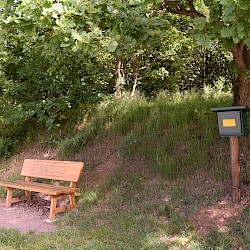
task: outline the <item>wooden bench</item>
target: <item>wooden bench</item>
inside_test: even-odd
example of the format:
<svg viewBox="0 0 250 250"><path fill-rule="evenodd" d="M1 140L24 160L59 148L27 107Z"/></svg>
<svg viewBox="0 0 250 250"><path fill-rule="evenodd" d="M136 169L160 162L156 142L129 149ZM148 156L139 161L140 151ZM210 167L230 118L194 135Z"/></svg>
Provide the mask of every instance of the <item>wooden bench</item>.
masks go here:
<svg viewBox="0 0 250 250"><path fill-rule="evenodd" d="M25 181L20 180L11 182L5 181L0 181L0 186L4 186L7 190L6 208L10 208L12 203L28 200L29 202L31 199L31 192L37 192L49 195L51 199L50 210L50 215L49 220L54 220L57 213L63 212L67 210L76 210L75 194L77 187L76 189L76 184L80 177L84 165L82 162L66 161L45 160L29 159L25 159L23 165L21 173L22 176L25 176ZM31 181L31 177L36 178L46 179L69 182L69 186L68 187ZM57 198L64 195L69 196L70 204L66 206L61 207L57 207ZM25 190L25 195L20 197L12 198L13 190L18 189Z"/></svg>

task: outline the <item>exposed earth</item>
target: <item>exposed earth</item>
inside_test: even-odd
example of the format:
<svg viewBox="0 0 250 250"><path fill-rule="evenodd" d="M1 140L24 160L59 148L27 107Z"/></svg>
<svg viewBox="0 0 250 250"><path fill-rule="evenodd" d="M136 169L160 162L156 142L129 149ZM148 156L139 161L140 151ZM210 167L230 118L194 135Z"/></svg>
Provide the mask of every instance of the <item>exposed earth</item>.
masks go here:
<svg viewBox="0 0 250 250"><path fill-rule="evenodd" d="M57 226L51 223L44 222L47 217L48 218L49 213L41 209L39 210L35 209L35 207L32 207L32 204L26 204L14 205L9 209L5 209L5 207L4 200L0 200L0 215L1 213L0 227L4 228L8 228L17 229L24 233L31 231L38 233L46 232L56 230Z"/></svg>

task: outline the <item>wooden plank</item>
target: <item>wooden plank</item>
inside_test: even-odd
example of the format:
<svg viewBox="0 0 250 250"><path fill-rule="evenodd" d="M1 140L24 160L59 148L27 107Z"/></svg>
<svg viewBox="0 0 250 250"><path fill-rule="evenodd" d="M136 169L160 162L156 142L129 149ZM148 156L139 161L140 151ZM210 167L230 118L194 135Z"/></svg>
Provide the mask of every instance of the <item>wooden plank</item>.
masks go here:
<svg viewBox="0 0 250 250"><path fill-rule="evenodd" d="M28 183L24 181L18 181L14 183L17 183L26 186L30 187L31 192L32 190L32 188L40 188L45 190L47 189L54 193L56 196L56 194L67 193L65 194L74 193L77 189L78 188L65 187L61 186L57 186L48 184L33 182L28 182ZM50 194L52 194L51 192Z"/></svg>
<svg viewBox="0 0 250 250"><path fill-rule="evenodd" d="M67 187L61 186L50 184L46 184L38 182L29 182L18 180L19 181L14 181L14 183L19 183L23 185L36 186L40 187L38 186L40 186L44 188L50 188L56 190L64 190L68 189L69 190L74 190L74 191L78 188Z"/></svg>
<svg viewBox="0 0 250 250"><path fill-rule="evenodd" d="M70 204L72 208L72 209L76 209L75 195L73 192L71 195L70 193Z"/></svg>
<svg viewBox="0 0 250 250"><path fill-rule="evenodd" d="M76 207L74 207L70 205L66 205L61 207L56 208L55 212L56 210L56 213L61 213L66 211L75 210L76 210Z"/></svg>
<svg viewBox="0 0 250 250"><path fill-rule="evenodd" d="M22 170L21 175L26 176L42 178L56 180L69 181L76 182L79 180L84 164L83 162L69 161L63 161L47 160L25 159L24 162Z"/></svg>
<svg viewBox="0 0 250 250"><path fill-rule="evenodd" d="M30 182L24 183L24 184L17 182L8 182L0 181L0 185L4 186L8 188L12 188L25 190L30 191L39 192L41 193L53 195L68 194L74 193L76 189L75 188L71 188L65 187L66 188L60 187L56 188L56 186L54 186L48 187L46 183L44 187L43 188L42 183L38 183L40 184L36 186L34 182L30 184Z"/></svg>
<svg viewBox="0 0 250 250"><path fill-rule="evenodd" d="M31 191L27 191L26 189L25 194L26 198L27 196L27 201L31 201Z"/></svg>
<svg viewBox="0 0 250 250"><path fill-rule="evenodd" d="M26 201L30 200L30 197L28 196L23 196L19 197L16 197L11 199L11 203L14 203L22 201Z"/></svg>
<svg viewBox="0 0 250 250"><path fill-rule="evenodd" d="M52 222L55 218L56 210L57 197L53 196L51 196L51 200L50 211L50 216L49 218Z"/></svg>
<svg viewBox="0 0 250 250"><path fill-rule="evenodd" d="M6 208L10 208L11 207L12 199L13 189L11 188L7 188L7 193L6 204Z"/></svg>

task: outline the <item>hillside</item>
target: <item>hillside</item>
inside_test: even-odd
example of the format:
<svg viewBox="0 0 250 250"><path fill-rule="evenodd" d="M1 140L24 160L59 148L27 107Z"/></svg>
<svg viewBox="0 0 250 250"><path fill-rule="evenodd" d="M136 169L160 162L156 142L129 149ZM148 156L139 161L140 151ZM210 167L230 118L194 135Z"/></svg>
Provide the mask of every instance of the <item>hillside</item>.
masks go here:
<svg viewBox="0 0 250 250"><path fill-rule="evenodd" d="M31 232L24 234L12 230L0 229L0 246L16 249L28 249L32 242L33 249L179 249L240 249L240 247L249 247L248 237L250 232L248 215L249 189L246 182L242 183L243 198L241 204L231 204L230 197L229 143L227 138L219 138L216 125L216 117L208 111L210 107L227 106L231 99L223 95L219 98L212 96L206 97L195 94L187 95L177 94L174 98L164 94L152 101L139 97L110 100L96 108L87 119L83 119L69 132L59 139L50 147L41 141L42 136L38 136L39 140L31 142L19 153L1 163L1 178L12 180L20 178L19 174L23 158L61 159L80 160L86 164L80 183L80 192L78 198L79 209L77 213L66 213L57 222L58 228L55 232L35 235ZM243 181L247 179L247 139L242 138L242 155ZM1 197L5 197L5 191L1 189ZM34 209L38 207L33 203ZM43 205L41 199L39 205Z"/></svg>

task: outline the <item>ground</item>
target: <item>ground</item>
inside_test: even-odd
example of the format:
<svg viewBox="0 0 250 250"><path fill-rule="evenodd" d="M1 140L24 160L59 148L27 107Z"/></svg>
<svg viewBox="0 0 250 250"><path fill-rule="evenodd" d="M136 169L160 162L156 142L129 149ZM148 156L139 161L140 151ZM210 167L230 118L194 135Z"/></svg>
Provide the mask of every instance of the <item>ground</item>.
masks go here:
<svg viewBox="0 0 250 250"><path fill-rule="evenodd" d="M236 218L240 216L244 210L244 209L249 203L249 197L246 197L242 199L240 203L235 204L231 202L231 197L227 197L215 204L207 207L202 207L199 211L194 217L194 220L200 234L206 234L210 232L213 228L219 232L224 232L228 231L228 227L227 227L229 222L232 218Z"/></svg>
<svg viewBox="0 0 250 250"><path fill-rule="evenodd" d="M45 220L48 215L49 214L46 214L41 210L34 209L34 207L30 207L30 208L26 205L22 204L18 206L13 206L9 209L5 209L5 205L3 200L0 200L0 212L1 216L0 225L1 228L12 228L17 229L24 233L31 231L33 231L37 233L39 233L56 230L57 226L51 223L49 223L45 222Z"/></svg>
<svg viewBox="0 0 250 250"><path fill-rule="evenodd" d="M14 205L9 209L4 209L4 199L0 200L0 215L1 213L0 227L5 228L15 228L24 233L30 231L40 233L57 230L58 226L55 224L44 221L49 217L49 207L50 203L48 197L40 194L34 194L30 203L24 202ZM79 154L77 160L84 161L86 165L82 179L83 187L92 188L98 188L98 186L104 183L112 176L119 165L120 165L115 148L116 143L104 140L99 142L97 147L95 141L85 154ZM232 218L240 216L244 209L249 203L249 193L243 197L241 204L233 204L228 196L211 206L203 207L194 215L193 220L200 234L206 234L213 228L219 230L227 230L227 224ZM8 174L12 171L20 171L21 166L20 162L25 158L37 158L54 159L56 154L53 150L41 153L41 149L33 149L33 151L25 152L17 158L12 159L12 163L15 167L8 170L3 174ZM85 161L82 157L83 155L89 161ZM68 202L65 199L59 202ZM40 155L36 154L39 150ZM63 214L57 216L63 216Z"/></svg>
<svg viewBox="0 0 250 250"><path fill-rule="evenodd" d="M15 204L9 209L5 209L4 199L0 199L0 215L1 213L0 227L5 228L14 228L19 230L24 233L29 231L33 231L37 233L40 233L57 230L58 226L52 223L45 222L48 218L49 212L49 202L46 196L38 194L32 197L32 202L28 203L21 202L20 204ZM230 197L228 197L223 200L211 206L201 208L199 212L194 216L194 221L197 227L200 234L205 234L214 228L220 231L224 231L227 230L227 223L234 217L240 216L244 209L249 203L249 198L243 198L240 204L233 204L230 199ZM100 166L97 171L101 171ZM97 181L93 182L97 185ZM62 202L66 200L60 201Z"/></svg>

